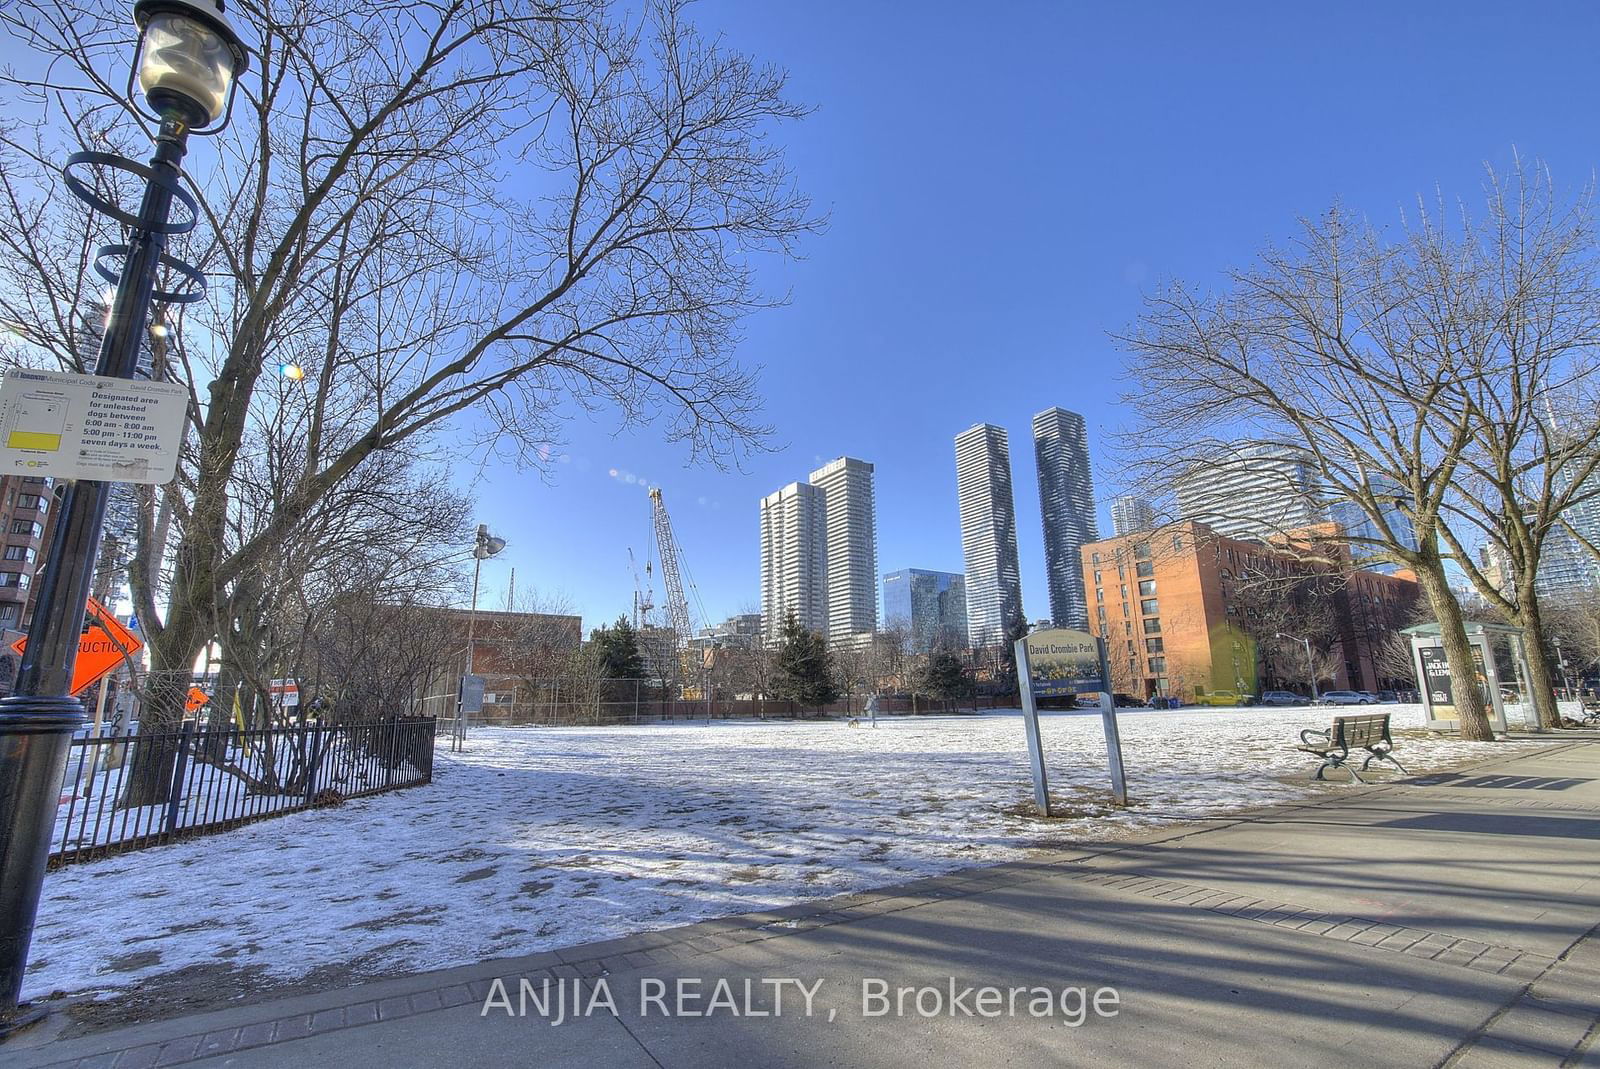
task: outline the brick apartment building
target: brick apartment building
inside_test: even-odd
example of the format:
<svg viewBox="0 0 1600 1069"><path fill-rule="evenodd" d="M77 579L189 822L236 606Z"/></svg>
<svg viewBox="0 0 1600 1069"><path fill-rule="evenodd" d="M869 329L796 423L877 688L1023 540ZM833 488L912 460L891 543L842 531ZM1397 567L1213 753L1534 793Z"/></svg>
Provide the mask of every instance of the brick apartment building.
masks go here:
<svg viewBox="0 0 1600 1069"><path fill-rule="evenodd" d="M583 638L581 617L575 615L516 612L478 609L471 624L474 673L485 677L486 703L513 702L531 674L538 675L553 672L562 652L578 648ZM439 677L432 682L428 694L453 693L460 675L465 671L469 621L473 615L467 609L434 609L441 627L450 637L451 654Z"/></svg>
<svg viewBox="0 0 1600 1069"><path fill-rule="evenodd" d="M46 527L52 503L52 487L48 479L36 476L5 475L0 478L0 559L0 627L11 630L20 630L26 617L32 581L43 556Z"/></svg>
<svg viewBox="0 0 1600 1069"><path fill-rule="evenodd" d="M1393 678L1379 654L1384 643L1406 622L1419 590L1408 572L1390 575L1350 568L1346 548L1324 541L1333 530L1327 526L1294 533L1297 547L1316 541L1316 555L1339 563L1313 562L1284 543L1267 544L1222 536L1202 523L1188 521L1084 545L1081 549L1091 631L1106 639L1115 689L1142 697L1168 695L1188 700L1201 691L1232 690L1254 694L1277 686L1308 692L1304 658L1266 656L1262 645L1272 646L1270 626L1256 607L1272 588L1261 585L1264 580L1323 580L1329 627L1322 643L1326 670L1323 688L1374 690L1413 685L1408 678Z"/></svg>

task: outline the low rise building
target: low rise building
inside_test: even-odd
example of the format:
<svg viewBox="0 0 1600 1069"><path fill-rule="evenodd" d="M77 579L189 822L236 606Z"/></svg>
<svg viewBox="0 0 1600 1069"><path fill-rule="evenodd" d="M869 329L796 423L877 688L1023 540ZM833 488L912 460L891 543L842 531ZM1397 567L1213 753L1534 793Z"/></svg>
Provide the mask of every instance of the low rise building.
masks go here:
<svg viewBox="0 0 1600 1069"><path fill-rule="evenodd" d="M1091 631L1105 639L1115 689L1142 697L1162 695L1191 700L1199 693L1221 690L1255 694L1278 686L1308 692L1306 660L1295 643L1275 636L1297 623L1292 615L1279 612L1274 598L1310 598L1319 633L1312 645L1321 687L1377 691L1411 684L1384 656L1385 647L1406 621L1419 589L1408 573L1390 575L1354 568L1331 526L1306 528L1285 540L1263 542L1228 537L1197 521L1184 522L1088 544L1081 551L1089 602Z"/></svg>

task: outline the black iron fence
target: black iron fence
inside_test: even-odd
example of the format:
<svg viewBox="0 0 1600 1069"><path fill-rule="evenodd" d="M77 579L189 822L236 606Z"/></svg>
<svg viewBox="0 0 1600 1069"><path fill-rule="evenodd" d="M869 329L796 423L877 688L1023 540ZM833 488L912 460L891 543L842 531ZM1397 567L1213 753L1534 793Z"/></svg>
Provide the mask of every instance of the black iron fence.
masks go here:
<svg viewBox="0 0 1600 1069"><path fill-rule="evenodd" d="M56 866L225 830L263 818L431 782L436 724L430 717L393 717L380 720L330 725L311 723L252 729L184 723L182 730L79 738L71 744L57 815L51 863Z"/></svg>

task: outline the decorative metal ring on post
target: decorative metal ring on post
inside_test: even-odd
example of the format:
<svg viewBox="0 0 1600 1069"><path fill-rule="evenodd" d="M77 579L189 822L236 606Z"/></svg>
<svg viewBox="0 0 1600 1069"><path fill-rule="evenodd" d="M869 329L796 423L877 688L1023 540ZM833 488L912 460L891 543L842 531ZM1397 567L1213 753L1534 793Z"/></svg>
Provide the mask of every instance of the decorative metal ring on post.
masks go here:
<svg viewBox="0 0 1600 1069"><path fill-rule="evenodd" d="M159 264L181 274L192 283L192 289L182 291L152 290L152 302L166 304L186 304L202 300L206 294L206 283L204 275L196 268L163 252L158 259ZM94 268L101 277L114 285L120 284L122 272L113 270L101 261L110 256L122 257L124 263L132 254L131 246L124 244L102 246L97 252Z"/></svg>
<svg viewBox="0 0 1600 1069"><path fill-rule="evenodd" d="M128 213L116 204L102 197L86 182L73 173L73 168L90 165L106 166L132 174L145 180L147 184L161 186L188 209L188 217L164 221L160 225L147 227L153 232L169 236L184 234L194 229L199 217L199 207L193 196L178 183L167 180L150 167L116 154L96 151L80 151L72 155L61 169L64 183L71 192L98 213L114 219L125 227L136 228L146 225L138 215Z"/></svg>

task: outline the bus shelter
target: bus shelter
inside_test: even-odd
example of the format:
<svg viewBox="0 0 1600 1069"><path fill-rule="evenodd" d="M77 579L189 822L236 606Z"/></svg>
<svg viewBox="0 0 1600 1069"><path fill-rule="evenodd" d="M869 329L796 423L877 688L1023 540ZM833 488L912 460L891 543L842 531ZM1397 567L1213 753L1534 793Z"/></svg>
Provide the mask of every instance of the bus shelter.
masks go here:
<svg viewBox="0 0 1600 1069"><path fill-rule="evenodd" d="M1471 646L1479 690L1490 715L1491 726L1496 732L1506 733L1505 705L1499 672L1500 654L1504 654L1512 676L1508 683L1517 687L1525 720L1533 718L1531 697L1525 681L1529 678L1521 628L1492 621L1467 621L1464 628ZM1426 728L1436 731L1460 731L1454 688L1441 638L1442 629L1435 620L1402 630L1410 639L1414 665L1426 714Z"/></svg>

